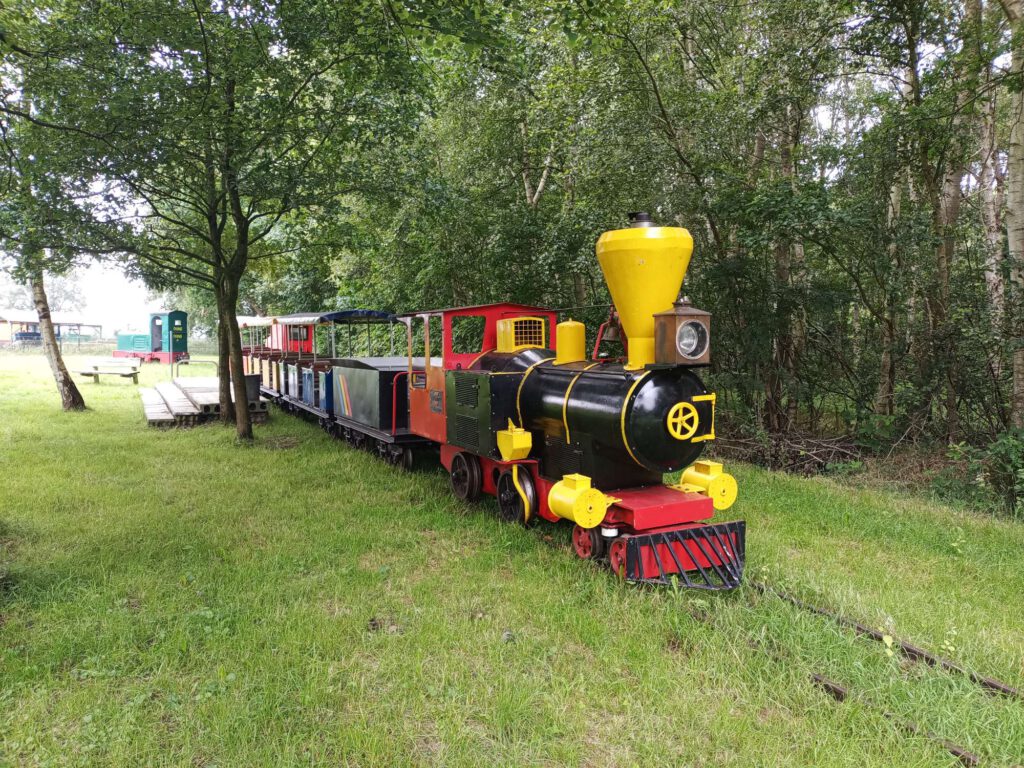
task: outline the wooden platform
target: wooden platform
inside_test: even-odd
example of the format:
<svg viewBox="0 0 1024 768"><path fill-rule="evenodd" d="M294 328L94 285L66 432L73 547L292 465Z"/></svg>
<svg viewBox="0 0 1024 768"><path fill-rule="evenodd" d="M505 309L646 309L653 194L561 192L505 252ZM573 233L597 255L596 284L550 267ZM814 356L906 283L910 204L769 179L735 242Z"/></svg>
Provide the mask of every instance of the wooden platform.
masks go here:
<svg viewBox="0 0 1024 768"><path fill-rule="evenodd" d="M156 385L156 389L174 416L176 421L179 425L192 426L198 423L202 412L187 396L185 392L173 383L169 382L161 382Z"/></svg>
<svg viewBox="0 0 1024 768"><path fill-rule="evenodd" d="M174 384L182 390L192 403L206 415L219 415L220 409L218 381L216 377L179 377L174 380Z"/></svg>
<svg viewBox="0 0 1024 768"><path fill-rule="evenodd" d="M159 382L154 389L146 388L140 389L144 412L150 426L178 426L189 427L217 418L220 412L218 381L215 377L180 377L171 382ZM262 397L257 401L249 401L249 408L254 423L264 423L269 416L269 401Z"/></svg>
<svg viewBox="0 0 1024 768"><path fill-rule="evenodd" d="M219 414L220 410L219 393L219 383L217 377L182 377L174 379L174 384L184 391L190 400L205 413ZM250 412L267 412L269 408L269 400L261 396L258 401L249 401L249 408Z"/></svg>
<svg viewBox="0 0 1024 768"><path fill-rule="evenodd" d="M157 390L149 388L140 388L139 390L145 416L150 426L174 426L178 422Z"/></svg>

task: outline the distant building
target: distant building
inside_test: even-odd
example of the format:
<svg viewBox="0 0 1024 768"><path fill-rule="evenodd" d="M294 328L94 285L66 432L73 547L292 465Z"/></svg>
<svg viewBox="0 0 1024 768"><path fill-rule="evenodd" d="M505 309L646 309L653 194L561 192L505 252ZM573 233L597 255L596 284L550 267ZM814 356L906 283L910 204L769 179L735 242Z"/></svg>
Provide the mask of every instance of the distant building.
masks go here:
<svg viewBox="0 0 1024 768"><path fill-rule="evenodd" d="M36 344L41 343L38 315L32 310L0 309L0 347L6 347L18 344ZM62 312L51 312L55 333L58 339L79 339L84 336L99 338L102 334L102 328L100 324L89 323Z"/></svg>

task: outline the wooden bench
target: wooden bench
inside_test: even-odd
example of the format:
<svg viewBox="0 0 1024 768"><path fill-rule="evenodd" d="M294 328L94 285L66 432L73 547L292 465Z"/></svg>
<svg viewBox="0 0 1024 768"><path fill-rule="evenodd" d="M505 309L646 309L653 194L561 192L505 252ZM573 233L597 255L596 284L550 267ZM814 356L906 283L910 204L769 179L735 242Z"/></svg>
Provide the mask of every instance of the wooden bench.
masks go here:
<svg viewBox="0 0 1024 768"><path fill-rule="evenodd" d="M115 375L124 378L131 378L134 384L138 384L139 366L137 360L131 359L116 359L95 360L88 363L79 371L80 375L93 378L94 383L98 384L100 375Z"/></svg>

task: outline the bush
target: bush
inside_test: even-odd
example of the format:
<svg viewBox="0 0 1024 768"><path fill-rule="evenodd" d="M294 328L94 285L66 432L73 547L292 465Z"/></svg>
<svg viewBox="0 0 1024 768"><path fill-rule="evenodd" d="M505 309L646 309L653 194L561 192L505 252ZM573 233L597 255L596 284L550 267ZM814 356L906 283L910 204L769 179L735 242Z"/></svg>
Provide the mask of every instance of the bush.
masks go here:
<svg viewBox="0 0 1024 768"><path fill-rule="evenodd" d="M1002 433L987 446L979 447L962 443L951 446L948 455L953 464L936 474L933 480L933 487L940 496L960 500L975 506L999 508L1015 516L1024 512L1024 430L1011 430Z"/></svg>

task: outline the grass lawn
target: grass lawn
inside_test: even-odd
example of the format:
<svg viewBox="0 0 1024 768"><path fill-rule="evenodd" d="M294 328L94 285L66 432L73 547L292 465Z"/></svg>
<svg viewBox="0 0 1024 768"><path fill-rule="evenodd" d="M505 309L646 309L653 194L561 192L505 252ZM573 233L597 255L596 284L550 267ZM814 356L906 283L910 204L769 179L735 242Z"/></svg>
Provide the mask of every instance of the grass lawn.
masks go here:
<svg viewBox="0 0 1024 768"><path fill-rule="evenodd" d="M957 762L932 742L900 731L881 715L883 708L968 747L994 765L1024 764L1024 704L987 696L963 680L887 655L885 648L746 588L724 595L635 588L571 555L567 528L520 529L497 522L491 500L467 507L452 500L441 471L402 472L327 437L319 428L275 411L251 448L236 447L231 431L215 426L163 432L145 427L136 387L121 380L81 381L89 412L63 415L42 357L0 355L0 765L365 766L447 765L726 766L949 766ZM1024 525L972 514L915 498L734 466L741 499L728 514L748 520L748 577L771 582L961 661L981 673L1024 687ZM812 669L853 686L872 700L835 703L807 680ZM151 384L168 374L154 365L141 378Z"/></svg>

